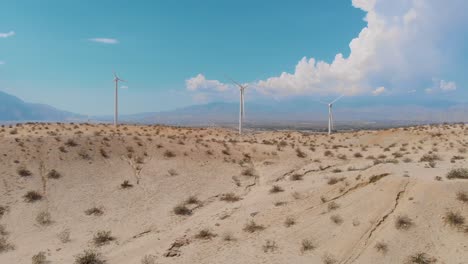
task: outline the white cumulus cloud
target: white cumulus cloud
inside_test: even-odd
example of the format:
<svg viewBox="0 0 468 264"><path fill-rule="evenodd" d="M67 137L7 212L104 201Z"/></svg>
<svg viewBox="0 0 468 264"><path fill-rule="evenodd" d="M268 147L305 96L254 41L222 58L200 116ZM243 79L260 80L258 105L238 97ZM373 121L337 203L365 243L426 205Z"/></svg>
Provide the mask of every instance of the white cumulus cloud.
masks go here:
<svg viewBox="0 0 468 264"><path fill-rule="evenodd" d="M193 91L201 91L205 90L210 91L217 91L221 92L227 90L229 86L220 82L221 81L213 80L209 80L202 74L198 74L198 75L194 77L187 80L186 81L186 86L188 90Z"/></svg>
<svg viewBox="0 0 468 264"><path fill-rule="evenodd" d="M441 80L440 83L440 84L439 88L443 91L452 91L457 89L456 83L454 82Z"/></svg>
<svg viewBox="0 0 468 264"><path fill-rule="evenodd" d="M1 33L0 31L0 38L7 38L11 37L15 35L15 32L14 31L10 31L6 33Z"/></svg>
<svg viewBox="0 0 468 264"><path fill-rule="evenodd" d="M385 92L385 90L386 92L385 87L382 86L377 88L373 91L372 90L372 94L375 96L379 95Z"/></svg>
<svg viewBox="0 0 468 264"><path fill-rule="evenodd" d="M87 39L90 41L99 43L108 44L117 44L120 42L116 39L112 38L89 38L91 39Z"/></svg>
<svg viewBox="0 0 468 264"><path fill-rule="evenodd" d="M447 37L457 35L456 32L465 26L468 20L463 11L468 9L468 1L460 0L441 1L437 0L352 0L353 6L366 12L365 20L367 24L361 31L358 36L349 42L350 54L346 57L341 53L336 54L332 62L319 61L314 58L303 57L297 64L294 71L290 73L286 72L251 84L259 93L276 97L302 95L321 95L344 94L348 95L381 93L386 90L380 88L384 86L396 92L413 92L410 89L427 87L433 78L441 78L443 66L449 63L444 46L447 42ZM188 90L194 91L208 87L220 87L224 85L216 80L202 81L203 74L193 78L200 82L191 82L187 86ZM446 91L456 89L455 83L450 81L441 81L439 88Z"/></svg>

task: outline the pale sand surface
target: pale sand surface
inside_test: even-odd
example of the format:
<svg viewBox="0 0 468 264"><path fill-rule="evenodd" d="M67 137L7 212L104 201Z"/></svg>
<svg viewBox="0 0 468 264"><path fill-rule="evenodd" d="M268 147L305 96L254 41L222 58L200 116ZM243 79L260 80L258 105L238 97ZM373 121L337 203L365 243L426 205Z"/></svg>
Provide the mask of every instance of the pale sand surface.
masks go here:
<svg viewBox="0 0 468 264"><path fill-rule="evenodd" d="M336 134L332 136L291 132L250 132L242 136L225 129L180 128L159 126L122 126L117 130L112 125L29 124L11 128L7 126L0 128L0 206L5 209L0 224L4 228L3 241L15 247L0 252L0 263L30 263L33 255L44 250L48 263L74 263L76 256L88 248L98 251L108 263L117 264L142 263L143 256L153 256L154 263L325 263L326 256L335 263L407 263L416 253L425 253L427 259L446 264L468 263L468 202L457 199L457 193L468 193L468 179L447 179L446 175L452 168L468 168L468 125L426 126ZM100 230L110 231L115 240L101 246L93 244L93 236ZM194 195L200 203L187 205L190 215L176 215L173 208ZM445 217L448 212L455 212L464 217L465 224L450 225ZM408 216L413 223L408 229L396 228L398 216ZM37 202L26 202L23 196L34 189L44 197ZM41 212L49 212L52 222L41 226L35 218ZM243 230L250 220L264 228L252 233ZM433 164L419 159L428 152L441 157ZM197 233L206 228L215 236L208 239L197 238ZM63 243L57 236L64 230L70 230L70 241ZM221 200L222 194L232 193L240 200L231 202ZM87 215L85 211L93 207L102 209L102 216ZM56 180L46 175L54 168L62 176ZM33 175L20 177L17 170L25 167ZM303 240L310 241L314 249L301 250ZM134 187L122 189L121 185L126 179ZM274 193L269 192L275 184L284 191ZM77 146L66 146L70 138ZM379 251L375 246L379 244L387 248ZM226 234L231 234L232 240L226 241ZM289 217L292 221L288 227L285 222ZM299 157L298 152L303 152L305 157ZM325 156L326 151L334 156Z"/></svg>

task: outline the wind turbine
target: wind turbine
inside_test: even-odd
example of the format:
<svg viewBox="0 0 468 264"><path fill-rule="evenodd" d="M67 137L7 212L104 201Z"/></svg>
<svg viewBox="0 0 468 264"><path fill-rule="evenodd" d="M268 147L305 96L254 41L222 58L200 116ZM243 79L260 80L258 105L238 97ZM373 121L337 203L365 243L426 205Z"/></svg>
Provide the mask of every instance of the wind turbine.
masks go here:
<svg viewBox="0 0 468 264"><path fill-rule="evenodd" d="M119 81L123 82L127 82L125 80L121 79L117 76L115 72L112 74L114 75L115 89L115 101L114 118L114 126L117 126L118 124L118 85Z"/></svg>
<svg viewBox="0 0 468 264"><path fill-rule="evenodd" d="M328 134L329 136L334 129L333 119L333 115L332 110L333 104L343 97L345 95L341 95L329 103L328 103L322 101L318 101L320 102L323 104L329 105L328 106Z"/></svg>
<svg viewBox="0 0 468 264"><path fill-rule="evenodd" d="M230 78L229 78L232 82L238 86L240 91L240 98L239 117L239 134L242 134L242 125L245 117L244 100L244 90L249 86L247 85L242 85L234 80Z"/></svg>

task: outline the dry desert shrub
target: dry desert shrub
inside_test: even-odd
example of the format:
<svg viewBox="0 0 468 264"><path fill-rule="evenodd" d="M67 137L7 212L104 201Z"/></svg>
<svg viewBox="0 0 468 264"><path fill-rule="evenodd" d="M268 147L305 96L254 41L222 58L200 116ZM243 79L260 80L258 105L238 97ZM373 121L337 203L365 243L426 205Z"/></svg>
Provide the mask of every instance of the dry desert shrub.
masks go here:
<svg viewBox="0 0 468 264"><path fill-rule="evenodd" d="M458 194L456 195L457 199L458 200L465 203L468 203L468 194L466 192L460 191L456 193ZM0 213L0 218L1 216L1 211Z"/></svg>
<svg viewBox="0 0 468 264"><path fill-rule="evenodd" d="M407 264L429 264L434 263L437 261L436 259L429 256L426 253L420 252L417 253L408 257L406 263Z"/></svg>
<svg viewBox="0 0 468 264"><path fill-rule="evenodd" d="M308 155L299 148L298 149L297 147L296 152L297 157L302 158L306 158L307 156Z"/></svg>
<svg viewBox="0 0 468 264"><path fill-rule="evenodd" d="M235 194L231 192L229 193L223 194L220 198L221 201L232 202L236 202L240 200L240 197Z"/></svg>
<svg viewBox="0 0 468 264"><path fill-rule="evenodd" d="M124 182L120 185L122 189L127 189L133 187L132 183L131 185L130 182L128 180L124 180Z"/></svg>
<svg viewBox="0 0 468 264"><path fill-rule="evenodd" d="M410 217L403 215L401 215L396 218L395 225L396 229L401 230L407 230L413 226L414 224L414 223Z"/></svg>
<svg viewBox="0 0 468 264"><path fill-rule="evenodd" d="M445 215L444 219L446 223L450 225L450 226L459 227L463 226L465 222L465 218L460 214L462 213L452 211L448 211Z"/></svg>
<svg viewBox="0 0 468 264"><path fill-rule="evenodd" d="M315 246L312 241L307 239L303 239L301 243L301 252L303 253L307 251L311 251L311 250L315 249Z"/></svg>
<svg viewBox="0 0 468 264"><path fill-rule="evenodd" d="M341 216L337 215L332 215L330 218L332 222L338 225L342 224L343 222L343 218Z"/></svg>
<svg viewBox="0 0 468 264"><path fill-rule="evenodd" d="M72 139L68 139L65 143L65 145L69 147L74 147L79 145Z"/></svg>
<svg viewBox="0 0 468 264"><path fill-rule="evenodd" d="M261 231L265 229L265 227L261 225L256 224L254 220L250 220L250 221L246 223L243 229L244 231L249 233L253 233L257 231Z"/></svg>
<svg viewBox="0 0 468 264"><path fill-rule="evenodd" d="M303 176L305 176L297 173L296 173L290 176L290 178L291 181L296 181L303 180Z"/></svg>
<svg viewBox="0 0 468 264"><path fill-rule="evenodd" d="M201 202L196 196L192 195L193 196L189 196L184 202L186 204L201 204Z"/></svg>
<svg viewBox="0 0 468 264"><path fill-rule="evenodd" d="M283 192L284 190L283 188L277 185L273 185L269 192L272 193L276 193Z"/></svg>
<svg viewBox="0 0 468 264"><path fill-rule="evenodd" d="M169 150L166 150L164 153L164 157L168 158L172 158L176 156L177 155L173 152Z"/></svg>
<svg viewBox="0 0 468 264"><path fill-rule="evenodd" d="M439 156L436 154L425 154L420 158L420 162L433 162L441 160L440 156Z"/></svg>
<svg viewBox="0 0 468 264"><path fill-rule="evenodd" d="M250 176L250 177L255 175L255 172L253 168L247 168L243 170L241 174L244 176Z"/></svg>
<svg viewBox="0 0 468 264"><path fill-rule="evenodd" d="M107 244L115 240L115 236L114 238L111 234L111 231L99 231L94 235L93 240L94 244L99 247Z"/></svg>
<svg viewBox="0 0 468 264"><path fill-rule="evenodd" d="M36 254L32 257L32 264L46 264L47 262L47 260L45 252L40 252Z"/></svg>
<svg viewBox="0 0 468 264"><path fill-rule="evenodd" d="M334 177L330 177L327 182L329 185L333 185L339 182L344 180L346 178L342 177L340 178L336 177L332 176Z"/></svg>
<svg viewBox="0 0 468 264"><path fill-rule="evenodd" d="M292 217L287 217L284 224L287 227L289 227L296 224L296 220Z"/></svg>
<svg viewBox="0 0 468 264"><path fill-rule="evenodd" d="M71 241L70 236L70 230L68 229L64 229L66 230L61 231L57 236L59 240L63 243L67 243Z"/></svg>
<svg viewBox="0 0 468 264"><path fill-rule="evenodd" d="M337 261L334 256L333 256L328 253L326 253L322 258L323 263L326 264L336 264L337 262Z"/></svg>
<svg viewBox="0 0 468 264"><path fill-rule="evenodd" d="M0 236L0 253L6 252L12 250L14 250L15 247L10 243L7 240L6 236Z"/></svg>
<svg viewBox="0 0 468 264"><path fill-rule="evenodd" d="M25 177L31 176L32 174L32 172L25 167L21 166L23 167L18 168L17 172L20 176Z"/></svg>
<svg viewBox="0 0 468 264"><path fill-rule="evenodd" d="M266 240L265 244L263 246L263 250L265 253L272 252L276 251L278 247L275 241L271 240Z"/></svg>
<svg viewBox="0 0 468 264"><path fill-rule="evenodd" d="M385 254L388 252L388 245L386 243L382 242L378 242L377 244L376 242L375 248L377 251L382 253Z"/></svg>
<svg viewBox="0 0 468 264"><path fill-rule="evenodd" d="M234 241L236 240L234 236L233 237L232 233L228 232L224 234L223 235L222 239L225 241L232 242L230 241Z"/></svg>
<svg viewBox="0 0 468 264"><path fill-rule="evenodd" d="M337 205L337 203L333 201L329 203L328 206L328 211L332 211L338 209L340 207L338 203Z"/></svg>
<svg viewBox="0 0 468 264"><path fill-rule="evenodd" d="M42 195L39 192L35 191L29 191L23 196L26 202L34 202L38 201L42 199Z"/></svg>
<svg viewBox="0 0 468 264"><path fill-rule="evenodd" d="M466 168L457 168L453 169L448 172L446 177L449 179L468 179L468 169Z"/></svg>
<svg viewBox="0 0 468 264"><path fill-rule="evenodd" d="M52 170L48 172L47 177L53 179L59 179L61 176L61 174L57 171L54 169L52 169Z"/></svg>
<svg viewBox="0 0 468 264"><path fill-rule="evenodd" d="M191 215L192 211L184 204L179 204L173 208L173 212L177 215Z"/></svg>
<svg viewBox="0 0 468 264"><path fill-rule="evenodd" d="M36 217L36 222L43 226L50 225L52 223L52 219L50 213L46 211L41 211Z"/></svg>
<svg viewBox="0 0 468 264"><path fill-rule="evenodd" d="M217 235L213 233L210 229L206 228L201 230L195 235L195 238L199 239L208 240L212 238L217 236Z"/></svg>
<svg viewBox="0 0 468 264"><path fill-rule="evenodd" d="M146 255L142 258L141 263L142 264L156 264L156 256L152 255Z"/></svg>
<svg viewBox="0 0 468 264"><path fill-rule="evenodd" d="M85 214L89 216L89 215L100 216L104 214L102 213L104 213L102 209L97 207L93 207L91 208L90 208L86 210L85 209Z"/></svg>
<svg viewBox="0 0 468 264"><path fill-rule="evenodd" d="M97 252L92 250L85 250L84 252L76 256L74 264L105 264L106 262L100 253Z"/></svg>

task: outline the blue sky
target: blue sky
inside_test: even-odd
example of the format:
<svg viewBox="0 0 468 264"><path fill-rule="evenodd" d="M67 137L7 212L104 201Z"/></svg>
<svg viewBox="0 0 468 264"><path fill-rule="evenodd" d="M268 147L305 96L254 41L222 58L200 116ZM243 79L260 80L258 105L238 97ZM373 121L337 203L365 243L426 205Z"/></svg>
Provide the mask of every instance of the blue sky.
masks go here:
<svg viewBox="0 0 468 264"><path fill-rule="evenodd" d="M430 7L420 7L408 0L388 1L378 0L374 6L371 0L315 1L221 1L217 0L187 1L70 1L54 0L36 1L0 0L0 89L28 101L46 103L65 110L86 114L111 114L113 105L112 70L116 71L125 79L129 79L128 89L120 89L121 113L132 113L166 110L193 104L221 100L237 100L235 88L227 83L226 74L251 85L250 98L280 100L285 97L304 96L332 97L341 93L352 95L387 96L408 93L415 93L425 97L444 97L456 99L468 95L464 87L468 84L466 55L468 50L466 23L463 14L454 13L467 2L454 0L441 7L439 1L429 0ZM359 38L359 43L352 52L349 45L353 38ZM375 38L360 36L366 26ZM318 66L317 61L325 61L324 69ZM434 20L433 10L441 11ZM336 57L340 52L344 61ZM383 27L378 21L386 21ZM400 17L399 23L394 17Z"/></svg>

